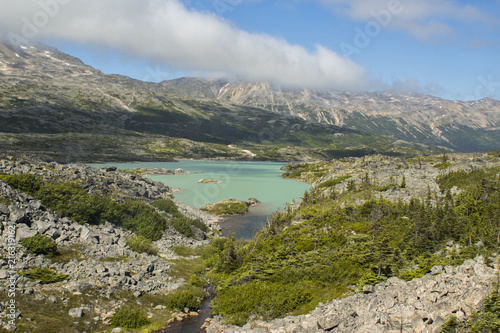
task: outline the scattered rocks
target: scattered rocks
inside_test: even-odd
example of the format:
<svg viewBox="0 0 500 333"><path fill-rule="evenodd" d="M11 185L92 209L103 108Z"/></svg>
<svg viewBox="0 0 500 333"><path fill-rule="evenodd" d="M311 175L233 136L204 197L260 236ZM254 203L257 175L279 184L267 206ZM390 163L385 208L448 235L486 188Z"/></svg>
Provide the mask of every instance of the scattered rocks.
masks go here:
<svg viewBox="0 0 500 333"><path fill-rule="evenodd" d="M44 234L52 238L60 248L70 252L74 258L63 262L56 262L42 255L34 255L28 252L21 246L17 247L15 267L7 267L7 263L0 259L0 285L3 290L8 286L9 269L22 271L32 267L47 268L69 275L68 280L55 284L41 285L23 277L18 277L17 286L20 291L38 301L43 301L48 305L58 303L69 308L73 296L82 297L97 292L102 298L95 299L98 303L104 300L115 310L122 304L109 299L116 290L130 291L132 296L139 297L147 293L167 293L175 290L185 284L184 279L176 279L170 276L171 264L166 260L177 258L171 248L178 245L194 247L205 243L206 234L200 231L197 239L185 237L172 228L168 228L161 239L153 243L159 251L159 256L133 252L126 244L126 238L132 236L131 232L108 223L100 225L81 225L48 209L38 200L27 194L13 189L5 181L0 182L0 253L5 253L9 237L8 226L14 226L16 231L16 241L38 234ZM169 187L134 174L120 172L115 168L94 168L84 165L62 165L55 163L39 163L23 161L0 160L0 173L33 173L45 180L55 179L80 182L87 192L113 196L116 201L141 200L147 203L170 196ZM218 218L180 203L174 200L180 212L191 218L205 221L210 228L216 229ZM71 318L80 318L86 313L94 313L92 307L79 306L68 311ZM107 322L114 312L101 309L98 319ZM209 237L217 236L212 232L208 232Z"/></svg>
<svg viewBox="0 0 500 333"><path fill-rule="evenodd" d="M361 293L341 299L334 300L325 304L321 304L309 314L298 316L290 316L268 322L258 321L252 321L241 327L223 325L221 317L213 318L210 323L206 324L208 333L228 333L267 332L271 333L286 332L303 333L326 332L364 332L368 333L389 332L399 332L402 327L405 332L423 333L428 332L437 332L441 324L451 315L464 318L473 312L479 310L482 301L490 290L491 284L496 278L495 269L486 265L482 256L472 260L467 260L460 266L456 267L448 266L444 268L437 266L432 269L430 273L419 279L415 279L409 282L393 277L382 283L372 286L366 286Z"/></svg>

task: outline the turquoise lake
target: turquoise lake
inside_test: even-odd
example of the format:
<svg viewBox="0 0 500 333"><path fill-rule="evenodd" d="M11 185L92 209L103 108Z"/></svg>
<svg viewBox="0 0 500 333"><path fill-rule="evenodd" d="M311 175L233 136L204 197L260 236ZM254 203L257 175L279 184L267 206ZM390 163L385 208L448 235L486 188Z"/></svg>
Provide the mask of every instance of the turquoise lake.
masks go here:
<svg viewBox="0 0 500 333"><path fill-rule="evenodd" d="M159 181L170 187L184 190L174 194L176 199L190 206L198 208L206 204L228 199L246 200L254 197L263 203L258 206L250 208L249 213L243 216L230 217L220 224L225 235L231 232L235 233L236 237L248 239L252 238L254 231L262 227L270 214L280 208L284 208L286 204L298 201L304 193L311 185L279 177L284 172L280 169L285 163L269 162L203 161L182 161L178 162L113 163L107 164L89 164L98 167L113 165L121 169L144 168L163 168L171 170L179 168L192 173L184 175L147 176L152 180ZM212 179L223 182L219 184L202 184L197 182L201 179Z"/></svg>

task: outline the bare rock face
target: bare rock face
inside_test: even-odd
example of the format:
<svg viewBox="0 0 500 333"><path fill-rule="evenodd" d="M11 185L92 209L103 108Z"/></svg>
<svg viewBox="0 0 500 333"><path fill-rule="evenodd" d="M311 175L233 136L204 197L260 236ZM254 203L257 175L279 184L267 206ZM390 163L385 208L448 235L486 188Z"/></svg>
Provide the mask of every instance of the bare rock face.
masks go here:
<svg viewBox="0 0 500 333"><path fill-rule="evenodd" d="M312 89L285 89L266 82L253 83L244 81L210 80L184 78L161 83L168 90L196 97L212 98L237 104L259 106L287 115L297 116L307 120L339 126L344 126L374 134L391 135L398 139L432 145L442 145L464 151L474 151L482 143L465 133L470 131L478 133L489 132L492 138L499 136L500 114L500 101L487 98L481 100L465 102L447 100L427 95L411 94L398 94L390 92L359 93L331 91ZM465 140L459 143L458 136Z"/></svg>
<svg viewBox="0 0 500 333"><path fill-rule="evenodd" d="M274 333L283 332L305 333L320 332L364 332L368 333L387 332L414 332L425 333L438 332L439 328L450 315L454 315L461 320L479 309L481 303L490 290L491 284L496 277L495 270L487 265L481 256L473 260L467 260L459 267L446 266L446 267L435 266L430 273L419 279L415 279L408 282L394 277L382 283L368 287L361 293L324 304L320 304L314 311L306 315L276 319L270 322L250 322L243 327L225 326L220 324L220 317L210 322L207 333L266 332Z"/></svg>

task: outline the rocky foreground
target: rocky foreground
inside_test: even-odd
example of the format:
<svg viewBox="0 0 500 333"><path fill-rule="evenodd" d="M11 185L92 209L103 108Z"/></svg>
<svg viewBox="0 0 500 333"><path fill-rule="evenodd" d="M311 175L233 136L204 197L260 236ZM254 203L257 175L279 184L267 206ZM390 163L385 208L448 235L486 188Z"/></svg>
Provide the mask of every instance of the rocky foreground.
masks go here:
<svg viewBox="0 0 500 333"><path fill-rule="evenodd" d="M165 231L161 239L153 243L158 250L158 255L133 252L126 243L126 238L134 234L109 223L100 226L82 225L63 217L44 207L40 201L11 187L6 183L0 180L0 254L6 260L0 260L0 289L6 293L14 280L16 297L29 297L24 301L45 304L60 304L69 309L65 316L85 319L87 328L99 323L107 324L115 309L128 302L140 302L140 296L166 294L185 284L184 279L173 276L171 260L178 259L172 248L178 245L195 247L208 242L207 236L216 236L211 230L206 234L197 229L194 238L185 237L172 228ZM45 179L55 179L80 182L89 193L99 193L113 196L117 200L133 199L148 202L167 197L171 193L169 187L133 174L122 173L113 168L98 169L83 165L66 166L54 163L36 163L24 161L0 160L0 173L34 173ZM18 241L37 234L43 234L51 237L62 251L66 260L57 260L29 253ZM69 275L67 281L45 285L22 276L16 276L12 281L12 274L25 271L29 268L47 268ZM179 210L186 216L202 220L213 230L217 230L216 217L176 202ZM22 306L17 306L15 313L16 322L27 319ZM93 304L79 303L81 293L94 295ZM4 316L9 312L5 301L0 307ZM4 328L13 330L15 326L4 323ZM12 260L10 255L9 251L15 252ZM15 251L8 248L15 244Z"/></svg>
<svg viewBox="0 0 500 333"><path fill-rule="evenodd" d="M492 284L498 277L496 265L488 265L481 256L474 260L467 260L459 267L445 266L447 267L435 266L430 273L421 278L407 282L395 277L374 286L365 286L364 291L355 295L323 304L307 315L291 316L269 322L253 321L243 327L225 326L221 317L212 319L207 329L207 333L279 333L354 332L359 333L396 332L417 332L422 333L439 332L441 326L450 315L454 315L459 319L463 319L475 311L480 310L481 303L490 290Z"/></svg>

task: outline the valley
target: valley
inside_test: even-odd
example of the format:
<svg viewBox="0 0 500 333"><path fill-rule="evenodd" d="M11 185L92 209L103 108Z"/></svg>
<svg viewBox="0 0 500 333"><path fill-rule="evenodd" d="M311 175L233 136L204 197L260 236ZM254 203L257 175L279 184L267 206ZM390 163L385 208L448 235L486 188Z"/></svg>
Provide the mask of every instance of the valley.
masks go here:
<svg viewBox="0 0 500 333"><path fill-rule="evenodd" d="M415 332L493 332L500 329L500 299L492 288L498 276L500 222L500 102L489 98L471 102L450 101L426 95L386 92L343 92L314 89L286 89L269 83L219 79L182 78L158 83L143 82L118 75L107 75L62 52L43 44L13 45L5 43L0 45L0 305L3 330L34 332L152 332L197 316L200 303L211 294L211 317L203 324L205 332L381 332L405 330ZM199 210L202 205L235 198L244 208L263 201L246 215L235 217L223 235L221 217ZM250 177L223 177L187 167L173 172L182 164L223 169L249 166ZM190 181L195 193L177 191ZM225 216L242 211L213 210ZM234 193L226 194L223 190L234 185Z"/></svg>

